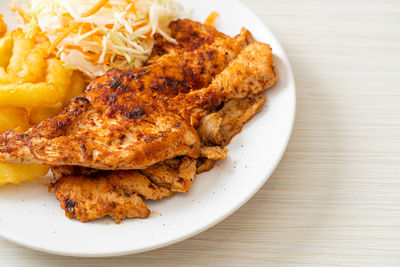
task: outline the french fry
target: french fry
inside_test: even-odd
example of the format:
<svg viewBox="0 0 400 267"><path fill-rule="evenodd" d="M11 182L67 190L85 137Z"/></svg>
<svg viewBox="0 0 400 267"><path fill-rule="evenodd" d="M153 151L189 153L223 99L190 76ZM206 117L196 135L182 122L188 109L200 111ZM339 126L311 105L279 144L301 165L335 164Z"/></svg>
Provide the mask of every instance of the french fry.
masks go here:
<svg viewBox="0 0 400 267"><path fill-rule="evenodd" d="M7 24L4 22L3 15L0 15L0 36L3 36L7 31Z"/></svg>
<svg viewBox="0 0 400 267"><path fill-rule="evenodd" d="M45 165L37 165L11 164L0 162L0 186L9 183L17 184L24 181L28 181L36 179L47 174L49 170L49 167Z"/></svg>
<svg viewBox="0 0 400 267"><path fill-rule="evenodd" d="M59 99L62 104L64 104L70 99L67 99L70 88L73 71L64 67L62 61L53 58L47 60L47 69L46 82L55 86L58 91Z"/></svg>
<svg viewBox="0 0 400 267"><path fill-rule="evenodd" d="M5 69L6 69L10 61L12 53L14 40L12 34L6 34L5 36L0 39L0 67L2 67Z"/></svg>
<svg viewBox="0 0 400 267"><path fill-rule="evenodd" d="M25 60L23 64L22 70L17 74L20 79L20 82L27 83L35 83L45 81L44 76L45 76L44 72L46 64L45 58L49 44L50 43L44 42L46 43L41 43L36 45Z"/></svg>
<svg viewBox="0 0 400 267"><path fill-rule="evenodd" d="M33 35L28 37L20 30L6 33L7 27L0 14L0 36L4 36L0 40L0 133L13 129L17 131L25 131L33 124L37 124L50 117L57 115L61 109L71 98L80 94L85 88L86 83L81 73L65 68L59 59L46 59L50 43L41 37L40 32L31 31ZM0 162L0 186L9 183L17 184L24 181L33 180L47 174L49 167L44 165L11 164Z"/></svg>
<svg viewBox="0 0 400 267"><path fill-rule="evenodd" d="M70 84L69 88L63 86L66 94L64 98L63 105L64 105L74 97L80 95L84 90L86 86L86 83L81 73L77 71L74 71L70 80ZM43 107L39 107L33 109L30 114L29 122L33 125L36 125L45 120L51 117L55 116L60 112L61 108ZM52 76L58 77L53 71ZM56 65L61 66L57 63L53 63Z"/></svg>
<svg viewBox="0 0 400 267"><path fill-rule="evenodd" d="M1 107L0 110L0 134L12 129L14 129L20 127L23 129L21 130L26 130L30 127L28 120L28 114L26 110L22 108L17 108Z"/></svg>
<svg viewBox="0 0 400 267"><path fill-rule="evenodd" d="M33 34L28 37L20 30L5 33L7 28L0 15L0 37L0 134L9 130L26 131L32 124L36 125L50 117L57 115L65 104L72 98L82 93L85 88L86 83L81 73L64 67L62 62L57 59L47 59L47 52L50 46L49 42L37 31L29 31ZM33 180L47 174L49 166L40 165L11 164L0 162L0 186L9 183L17 184L24 181Z"/></svg>
<svg viewBox="0 0 400 267"><path fill-rule="evenodd" d="M29 120L30 124L35 125L36 125L49 118L52 117L56 116L60 111L60 108L43 107L39 107L34 109L30 112L30 116Z"/></svg>
<svg viewBox="0 0 400 267"><path fill-rule="evenodd" d="M38 178L48 173L49 167L45 165L34 165L12 164L0 162L0 186L9 183L17 184L24 181L33 180ZM26 110L19 108L8 108L2 107L0 110L0 134L11 129L19 128L19 130L25 130L29 128L28 117Z"/></svg>
<svg viewBox="0 0 400 267"><path fill-rule="evenodd" d="M0 84L0 106L11 107L23 107L30 110L36 107L41 107L45 106L48 107L61 108L62 104L60 95L57 89L54 85L42 82L43 83L31 84L33 83L15 84Z"/></svg>
<svg viewBox="0 0 400 267"><path fill-rule="evenodd" d="M13 48L9 66L7 68L7 72L12 74L16 74L20 72L23 68L24 62L27 57L28 57L35 45L33 40L31 39L27 39L25 38L25 34L20 30L14 32L13 37L14 35L14 46Z"/></svg>
<svg viewBox="0 0 400 267"><path fill-rule="evenodd" d="M12 83L17 79L11 75L7 73L6 72L4 68L2 67L0 67L0 84L8 84Z"/></svg>

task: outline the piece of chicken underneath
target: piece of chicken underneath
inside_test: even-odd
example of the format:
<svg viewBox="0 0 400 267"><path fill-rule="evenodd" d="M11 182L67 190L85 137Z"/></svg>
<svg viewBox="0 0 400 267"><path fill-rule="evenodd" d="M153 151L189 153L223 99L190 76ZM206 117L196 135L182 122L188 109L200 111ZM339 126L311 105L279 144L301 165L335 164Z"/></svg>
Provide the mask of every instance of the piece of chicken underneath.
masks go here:
<svg viewBox="0 0 400 267"><path fill-rule="evenodd" d="M141 195L145 199L159 199L170 196L175 192L188 192L196 173L208 171L214 167L216 160L225 158L227 151L223 147L228 145L233 136L240 132L244 124L252 118L261 108L265 101L265 95L261 94L242 99L230 101L224 105L222 109L205 117L202 121L198 130L200 137L205 143L202 149L203 155L197 160L192 160L188 158L167 160L142 171L100 171L92 169L72 166L52 167L55 178L54 192L68 218L75 218L83 222L91 221L109 215L118 223L125 218L147 218L149 211L145 203L139 199ZM214 140L225 140L221 146L214 146L220 142Z"/></svg>
<svg viewBox="0 0 400 267"><path fill-rule="evenodd" d="M70 218L76 218L82 222L86 222L109 215L118 223L125 218L147 218L149 215L149 210L143 199L157 200L166 197L172 196L173 192L165 188L157 186L137 171L113 171L111 172L98 172L91 176L87 175L67 176L60 179L54 184L54 191L56 196L65 212L66 216Z"/></svg>

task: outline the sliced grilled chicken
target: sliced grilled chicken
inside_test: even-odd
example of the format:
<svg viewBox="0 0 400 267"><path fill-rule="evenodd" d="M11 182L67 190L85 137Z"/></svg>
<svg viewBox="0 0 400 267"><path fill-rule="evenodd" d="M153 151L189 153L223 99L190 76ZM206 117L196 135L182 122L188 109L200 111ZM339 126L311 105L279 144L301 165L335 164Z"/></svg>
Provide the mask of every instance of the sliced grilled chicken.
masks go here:
<svg viewBox="0 0 400 267"><path fill-rule="evenodd" d="M224 105L222 109L203 118L200 123L198 130L199 135L204 145L201 149L202 156L197 160L197 174L208 171L213 168L218 158L218 152L214 158L211 154L216 145L219 146L219 154L223 156L222 148L228 145L236 134L240 133L244 124L257 114L265 103L266 98L264 94L261 93L257 95L253 95L243 99L231 100ZM206 147L208 146L214 146L212 147Z"/></svg>
<svg viewBox="0 0 400 267"><path fill-rule="evenodd" d="M247 30L233 39L220 34L188 35L186 39L181 36L177 39L186 41L162 56L153 64L140 68L128 70L111 70L105 75L94 80L89 86L86 92L72 101L59 116L50 119L32 128L22 135L11 131L0 137L0 160L9 162L42 163L52 165L74 165L106 170L117 170L144 169L159 162L179 156L199 157L201 144L194 127L201 117L216 110L221 104L232 99L244 97L248 94L262 91L276 80L276 74L273 70L273 63L269 46L261 43L252 43L243 49L251 39ZM181 27L191 29L186 25L194 25L201 28L198 23L183 21ZM185 48L192 41L196 44L191 48ZM213 81L206 89L200 89Z"/></svg>
<svg viewBox="0 0 400 267"><path fill-rule="evenodd" d="M173 192L165 188L159 187L137 171L111 171L106 172L98 172L93 175L73 175L63 177L56 182L54 186L54 192L56 197L60 202L62 207L65 211L66 216L70 218L75 218L83 222L91 221L109 215L118 223L125 218L147 218L149 214L149 210L141 197L150 200L158 200L163 198L172 196Z"/></svg>
<svg viewBox="0 0 400 267"><path fill-rule="evenodd" d="M85 222L109 215L118 222L125 218L146 218L150 212L141 198L153 200L171 196L175 192L188 192L196 173L212 169L216 159L225 159L227 151L223 148L251 117L257 112L266 99L262 94L254 96L274 84L278 76L273 61L270 47L265 44L253 42L250 32L244 30L236 38L231 38L208 26L186 20L171 23L172 36L178 41L178 45L167 43L157 36L154 52L147 66L127 71L113 70L94 80L83 95L74 99L60 115L33 128L24 134L10 132L0 137L0 159L10 162L43 163L55 165L53 172L58 180L55 184L54 191L68 217Z"/></svg>

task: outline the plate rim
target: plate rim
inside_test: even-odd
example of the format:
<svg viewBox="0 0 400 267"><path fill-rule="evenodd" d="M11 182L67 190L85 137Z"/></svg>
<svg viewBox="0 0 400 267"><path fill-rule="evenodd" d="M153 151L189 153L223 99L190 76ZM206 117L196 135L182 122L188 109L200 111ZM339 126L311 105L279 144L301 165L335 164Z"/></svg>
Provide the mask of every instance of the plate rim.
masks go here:
<svg viewBox="0 0 400 267"><path fill-rule="evenodd" d="M104 257L111 257L131 255L137 254L154 250L175 244L197 235L213 227L232 215L251 199L265 184L279 165L286 151L292 136L295 123L297 104L297 96L295 79L292 67L285 51L279 40L276 36L258 16L244 4L239 0L234 0L240 7L251 13L258 24L262 27L263 31L268 33L280 47L282 50L282 54L280 58L285 66L287 67L287 81L289 81L293 88L293 112L290 117L289 129L286 133L284 145L281 148L274 162L264 176L263 181L258 184L242 201L238 202L221 216L214 220L193 231L189 234L173 238L169 241L147 246L140 249L128 249L117 252L113 252L73 253L60 251L56 249L46 248L32 244L18 238L14 238L6 233L0 230L0 237L11 242L19 245L39 252L43 252L55 255L87 258Z"/></svg>

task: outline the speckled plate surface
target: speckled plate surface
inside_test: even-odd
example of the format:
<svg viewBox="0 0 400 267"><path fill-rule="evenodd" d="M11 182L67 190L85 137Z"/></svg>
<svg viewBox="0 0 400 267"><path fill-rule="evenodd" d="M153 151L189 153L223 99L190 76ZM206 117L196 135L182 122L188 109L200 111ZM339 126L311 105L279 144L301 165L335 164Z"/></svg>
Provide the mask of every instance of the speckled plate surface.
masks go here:
<svg viewBox="0 0 400 267"><path fill-rule="evenodd" d="M188 8L194 8L193 19L203 21L211 11L216 10L221 14L217 24L218 29L230 35L238 34L242 27L249 28L257 40L271 44L280 76L279 82L267 92L268 100L261 112L245 126L241 134L235 137L229 148L230 151L226 160L217 164L216 168L197 177L190 192L186 194L178 194L174 197L159 201L147 203L153 212L148 220L127 220L118 225L108 218L85 224L66 218L53 194L47 191L47 177L38 181L26 183L17 186L9 185L0 188L0 236L19 244L36 250L63 255L91 257L124 255L142 252L162 247L186 239L211 227L233 213L246 202L263 186L278 164L287 146L292 130L295 114L295 83L289 62L279 42L270 30L250 11L238 1L230 0L179 0ZM0 1L0 12L6 15L7 23L14 17L7 10L7 1Z"/></svg>

